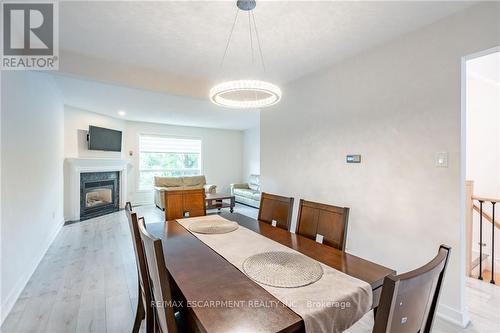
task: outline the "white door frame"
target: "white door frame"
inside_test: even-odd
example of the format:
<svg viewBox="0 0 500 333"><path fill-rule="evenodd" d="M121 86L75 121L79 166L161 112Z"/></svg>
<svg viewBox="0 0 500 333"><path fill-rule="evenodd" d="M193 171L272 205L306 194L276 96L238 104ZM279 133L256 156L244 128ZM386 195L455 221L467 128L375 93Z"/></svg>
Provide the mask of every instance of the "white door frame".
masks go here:
<svg viewBox="0 0 500 333"><path fill-rule="evenodd" d="M465 199L466 164L466 145L467 141L466 132L467 126L466 122L467 116L467 61L494 53L500 52L500 46L499 46L471 54L462 57L461 62L461 125L460 148L460 273L460 287L462 291L461 296L460 303L463 307L462 312L464 314L463 318L463 327L467 326L469 322L468 307L465 301L465 289L466 277L468 274L466 271L466 239L465 216L466 212Z"/></svg>

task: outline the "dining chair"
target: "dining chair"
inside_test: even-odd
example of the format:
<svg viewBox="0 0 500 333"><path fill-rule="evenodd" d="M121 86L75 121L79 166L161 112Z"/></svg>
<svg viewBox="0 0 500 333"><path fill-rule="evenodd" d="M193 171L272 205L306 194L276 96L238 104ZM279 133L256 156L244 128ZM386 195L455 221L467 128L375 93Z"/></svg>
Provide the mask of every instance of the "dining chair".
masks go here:
<svg viewBox="0 0 500 333"><path fill-rule="evenodd" d="M398 332L419 333L430 333L431 331L435 314L451 248L445 245L441 245L435 258L425 265L415 270L399 275L393 275L387 276L384 280L381 296L378 308L376 311L373 333L394 333Z"/></svg>
<svg viewBox="0 0 500 333"><path fill-rule="evenodd" d="M125 209L131 233L135 253L138 276L138 293L137 308L133 328L133 333L139 332L142 321L145 320L145 325L146 333L152 333L154 329L154 318L151 306L151 294L148 274L143 245L140 236L137 214L132 211L132 207L130 202L126 202Z"/></svg>
<svg viewBox="0 0 500 333"><path fill-rule="evenodd" d="M165 221L169 221L186 217L188 215L189 217L204 216L206 215L205 190L203 189L175 190L164 191Z"/></svg>
<svg viewBox="0 0 500 333"><path fill-rule="evenodd" d="M262 192L261 197L258 218L260 221L274 225L277 227L287 230L289 230L291 219L293 207L294 197L288 197L280 196Z"/></svg>
<svg viewBox="0 0 500 333"><path fill-rule="evenodd" d="M169 279L170 277L165 262L162 246L162 241L156 238L148 232L145 226L144 218L139 218L139 226L140 236L143 243L146 260L152 295L156 309L155 314L155 332L167 333L176 333L181 323L178 322L180 317L175 315L173 305L172 291ZM179 331L183 331L181 328Z"/></svg>
<svg viewBox="0 0 500 333"><path fill-rule="evenodd" d="M348 226L349 208L330 205L308 201L301 199L300 202L297 220L296 233L314 240L318 240L324 244L343 251L345 250Z"/></svg>

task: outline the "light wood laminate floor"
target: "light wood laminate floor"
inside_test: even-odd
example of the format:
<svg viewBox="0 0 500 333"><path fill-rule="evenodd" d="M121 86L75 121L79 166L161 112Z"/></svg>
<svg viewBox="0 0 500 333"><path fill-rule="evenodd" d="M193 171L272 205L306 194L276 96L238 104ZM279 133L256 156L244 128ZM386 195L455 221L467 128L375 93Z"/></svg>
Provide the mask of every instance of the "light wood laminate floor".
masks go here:
<svg viewBox="0 0 500 333"><path fill-rule="evenodd" d="M106 332L113 333L130 332L137 302L137 275L132 244L125 213L121 211L116 213L63 227L36 270L1 328L1 332L7 333L36 332L58 333L81 332ZM445 333L464 332L500 332L500 288L470 278L467 284L470 312L472 323L465 329L460 329L438 318L433 332ZM145 216L147 223L162 221L163 213L151 205L134 208L140 216ZM369 313L348 332L370 333L373 322L373 313ZM255 218L258 210L237 204L235 211Z"/></svg>

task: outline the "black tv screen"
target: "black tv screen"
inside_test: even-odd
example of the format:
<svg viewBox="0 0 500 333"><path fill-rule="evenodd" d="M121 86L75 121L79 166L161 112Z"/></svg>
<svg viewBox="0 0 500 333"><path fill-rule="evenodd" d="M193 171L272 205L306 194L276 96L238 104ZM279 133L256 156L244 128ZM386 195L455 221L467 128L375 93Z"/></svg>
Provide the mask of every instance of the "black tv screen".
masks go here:
<svg viewBox="0 0 500 333"><path fill-rule="evenodd" d="M120 152L121 150L122 132L117 130L108 129L94 126L89 126L88 144L89 150L111 151Z"/></svg>

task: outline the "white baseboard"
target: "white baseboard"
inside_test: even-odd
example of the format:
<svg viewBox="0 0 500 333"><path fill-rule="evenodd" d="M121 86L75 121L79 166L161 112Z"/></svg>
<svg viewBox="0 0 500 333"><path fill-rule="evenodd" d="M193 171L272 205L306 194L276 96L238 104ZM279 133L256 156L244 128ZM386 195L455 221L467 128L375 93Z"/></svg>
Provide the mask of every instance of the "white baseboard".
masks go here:
<svg viewBox="0 0 500 333"><path fill-rule="evenodd" d="M448 306L444 304L440 304L438 307L437 316L453 324L462 328L463 328L467 327L470 322L469 316L466 312L462 312Z"/></svg>
<svg viewBox="0 0 500 333"><path fill-rule="evenodd" d="M27 265L24 267L30 267L32 268L20 276L14 288L10 292L1 305L0 316L0 325L2 325L4 321L7 317L31 277L37 268L42 259L45 255L50 246L53 242L64 224L64 220L58 224L56 226L48 238L46 243L45 243L42 251L39 256L35 257L31 265Z"/></svg>
<svg viewBox="0 0 500 333"><path fill-rule="evenodd" d="M65 215L64 220L64 222L68 222L77 221L81 218L77 217L66 217Z"/></svg>

